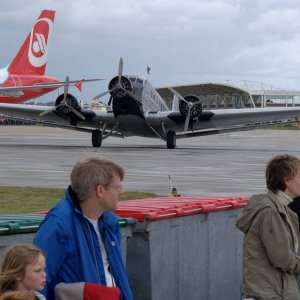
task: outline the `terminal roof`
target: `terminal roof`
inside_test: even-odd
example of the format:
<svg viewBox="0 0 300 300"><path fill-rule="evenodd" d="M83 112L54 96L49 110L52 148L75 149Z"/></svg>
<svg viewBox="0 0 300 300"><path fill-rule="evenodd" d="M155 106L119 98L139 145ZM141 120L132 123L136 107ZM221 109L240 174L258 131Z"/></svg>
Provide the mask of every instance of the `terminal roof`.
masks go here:
<svg viewBox="0 0 300 300"><path fill-rule="evenodd" d="M249 96L249 92L246 90L239 87L226 84L212 83L203 83L199 84L184 85L176 86L171 86L183 96L189 95L204 96L220 95L225 96L232 96L236 95L243 96ZM160 88L156 88L157 92L164 98L172 98L173 96L172 92L166 87L162 87Z"/></svg>

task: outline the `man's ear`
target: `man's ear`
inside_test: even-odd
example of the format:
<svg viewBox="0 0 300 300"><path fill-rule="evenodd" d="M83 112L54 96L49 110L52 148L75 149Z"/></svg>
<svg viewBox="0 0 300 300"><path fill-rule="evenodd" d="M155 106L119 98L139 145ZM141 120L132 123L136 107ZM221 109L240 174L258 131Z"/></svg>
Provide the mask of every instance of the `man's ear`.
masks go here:
<svg viewBox="0 0 300 300"><path fill-rule="evenodd" d="M105 187L102 185L97 185L96 190L96 194L97 196L102 198L103 196L103 192Z"/></svg>

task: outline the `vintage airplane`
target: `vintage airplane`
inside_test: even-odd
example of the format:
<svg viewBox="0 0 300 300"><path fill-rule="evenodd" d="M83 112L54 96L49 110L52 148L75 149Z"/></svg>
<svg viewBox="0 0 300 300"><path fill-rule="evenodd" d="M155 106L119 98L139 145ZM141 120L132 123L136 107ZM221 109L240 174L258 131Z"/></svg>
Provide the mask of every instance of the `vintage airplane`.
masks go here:
<svg viewBox="0 0 300 300"><path fill-rule="evenodd" d="M55 16L55 11L51 10L43 10L23 44L19 51L9 66L0 70L0 102L5 103L20 103L40 96L64 86L65 82L49 76L44 76L45 72L49 48L50 39ZM101 79L80 79L82 80L71 81L68 83L76 86L81 92L81 86L84 81L96 81Z"/></svg>
<svg viewBox="0 0 300 300"><path fill-rule="evenodd" d="M174 95L172 109L170 110L161 96L151 85L149 81L139 76L131 75L123 75L123 61L121 57L119 64L118 75L110 80L107 91L95 96L95 100L109 93L111 109L106 111L96 111L84 109L73 95L68 93L68 82L65 86L64 95L56 100L55 107L27 105L0 104L0 112L16 119L29 120L49 126L89 132L92 134L92 146L100 147L104 139L110 136L120 137L135 136L158 138L164 140L168 149L176 148L176 139L221 133L233 131L247 130L262 126L297 122L300 115L300 108L294 107L266 108L228 109L203 110L201 100L196 95L182 95L174 88L169 88Z"/></svg>

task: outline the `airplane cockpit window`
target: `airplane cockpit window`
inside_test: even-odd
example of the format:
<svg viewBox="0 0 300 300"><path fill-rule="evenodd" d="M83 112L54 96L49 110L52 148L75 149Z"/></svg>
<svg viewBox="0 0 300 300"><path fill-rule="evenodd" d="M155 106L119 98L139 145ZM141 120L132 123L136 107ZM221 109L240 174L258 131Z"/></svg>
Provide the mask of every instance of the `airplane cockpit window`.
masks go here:
<svg viewBox="0 0 300 300"><path fill-rule="evenodd" d="M144 79L137 76L129 76L128 78L131 82L133 87L133 91L136 96L142 98L143 91L144 89L144 85L146 81L142 80Z"/></svg>
<svg viewBox="0 0 300 300"><path fill-rule="evenodd" d="M135 84L134 87L134 92L138 97L142 98L143 88L144 87L138 84Z"/></svg>
<svg viewBox="0 0 300 300"><path fill-rule="evenodd" d="M139 78L137 78L137 83L141 84L142 86L143 84L143 80Z"/></svg>

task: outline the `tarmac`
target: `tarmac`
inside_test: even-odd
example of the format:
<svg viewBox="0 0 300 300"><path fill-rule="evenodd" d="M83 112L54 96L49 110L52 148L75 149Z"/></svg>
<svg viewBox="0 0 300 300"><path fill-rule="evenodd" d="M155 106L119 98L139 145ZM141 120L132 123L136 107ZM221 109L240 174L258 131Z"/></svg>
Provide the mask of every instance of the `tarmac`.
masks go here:
<svg viewBox="0 0 300 300"><path fill-rule="evenodd" d="M122 139L111 137L103 141L102 148L92 148L90 134L75 131L35 126L0 126L0 185L5 186L62 187L66 187L69 183L69 174L76 161L83 157L91 155L100 155L118 162L125 168L124 191L138 191L151 192L164 196L170 194L169 174L173 184L181 195L186 196L192 195L225 197L232 196L249 196L256 193L264 193L266 189L264 173L266 164L273 156L286 153L299 156L300 142L300 130L270 130L264 129L231 133L177 140L177 149L166 149L165 142L161 140L136 137Z"/></svg>

